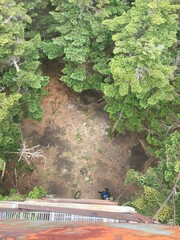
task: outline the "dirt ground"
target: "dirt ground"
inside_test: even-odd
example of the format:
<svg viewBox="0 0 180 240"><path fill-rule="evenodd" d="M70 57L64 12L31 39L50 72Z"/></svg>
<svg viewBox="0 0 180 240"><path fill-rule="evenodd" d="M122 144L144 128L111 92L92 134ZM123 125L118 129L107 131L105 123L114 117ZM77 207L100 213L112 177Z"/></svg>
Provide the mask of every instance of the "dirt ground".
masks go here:
<svg viewBox="0 0 180 240"><path fill-rule="evenodd" d="M93 93L85 95L75 93L62 82L59 79L59 73L49 68L45 69L50 77L50 82L47 88L49 95L41 102L44 109L44 114L42 122L37 122L30 120L25 120L22 129L24 133L24 138L30 146L34 146L40 144L41 147L47 147L44 151L47 160L39 159L34 160L35 171L23 180L22 189L25 191L39 185L43 186L49 194L56 194L56 197L72 198L76 197L85 198L99 198L98 191L103 190L106 186L110 191L112 196L116 199L124 188L123 182L127 171L130 166L140 169L147 158L141 146L137 135L126 133L111 139L108 133L110 125L110 120L107 113L103 109L104 105L103 101L98 102L95 95Z"/></svg>

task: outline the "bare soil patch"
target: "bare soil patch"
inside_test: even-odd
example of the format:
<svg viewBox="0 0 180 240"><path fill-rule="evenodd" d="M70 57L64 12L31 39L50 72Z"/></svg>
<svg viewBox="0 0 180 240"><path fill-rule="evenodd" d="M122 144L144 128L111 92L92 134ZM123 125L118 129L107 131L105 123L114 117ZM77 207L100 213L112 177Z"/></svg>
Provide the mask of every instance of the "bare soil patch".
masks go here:
<svg viewBox="0 0 180 240"><path fill-rule="evenodd" d="M78 94L74 92L59 80L59 75L55 70L47 69L48 74L50 77L50 82L47 88L49 94L43 99L42 104L44 110L44 114L42 122L37 122L30 120L25 120L22 127L24 133L24 137L30 146L39 144L43 147L49 146L45 152L47 161L44 167L43 161L37 159L34 163L35 169L33 173L26 177L21 187L23 189L31 189L35 186L41 185L47 190L48 194L56 194L57 197L72 198L79 192L79 198L99 198L98 191L108 187L113 197L116 199L124 188L123 182L127 171L131 165L140 169L147 157L143 152L139 143L138 135L128 133L119 135L112 139L108 136L108 129L111 125L108 115L103 109L104 105L104 101L96 101L100 96L90 95L83 93L84 95ZM136 164L132 161L136 160Z"/></svg>

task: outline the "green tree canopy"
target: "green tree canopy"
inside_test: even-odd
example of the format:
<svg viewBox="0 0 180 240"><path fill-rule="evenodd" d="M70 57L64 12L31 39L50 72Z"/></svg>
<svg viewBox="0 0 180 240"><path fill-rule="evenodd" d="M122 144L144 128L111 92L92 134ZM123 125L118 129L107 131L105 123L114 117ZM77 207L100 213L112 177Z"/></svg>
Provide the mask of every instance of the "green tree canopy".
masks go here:
<svg viewBox="0 0 180 240"><path fill-rule="evenodd" d="M26 28L28 24L31 24L31 17L27 15L26 10L23 6L23 4L12 0L6 1L1 0L0 3L0 73L0 126L0 157L4 158L8 151L13 151L15 147L17 148L21 140L21 135L19 125L18 125L23 115L28 115L38 120L40 120L42 116L42 109L40 105L42 89L47 83L47 77L42 77L39 68L40 63L39 60L39 45L41 41L41 36L37 33L33 38L29 39L26 35Z"/></svg>
<svg viewBox="0 0 180 240"><path fill-rule="evenodd" d="M102 91L106 104L105 109L114 123L113 130L120 132L126 131L141 132L146 132L149 145L149 152L160 160L159 165L142 176L131 171L131 179L144 187L144 193L136 206L141 206L140 202L145 202L150 191L157 198L161 189L169 192L174 183L176 175L179 171L179 151L178 144L180 139L179 126L179 94L180 90L179 86L180 74L178 16L177 12L180 7L177 0L96 0L66 0L47 0L43 1L37 0L0 0L0 157L1 161L14 159L13 155L8 153L18 148L18 144L23 140L19 125L24 117L30 117L41 121L43 110L40 104L44 92L43 88L48 82L48 78L43 76L40 70L41 60L46 58L59 60L64 63L61 80L76 91L80 92L86 89L93 89ZM168 213L168 220L172 215L172 205L170 202ZM157 205L161 204L166 195L164 192L161 196ZM150 199L146 206L152 207L153 199Z"/></svg>

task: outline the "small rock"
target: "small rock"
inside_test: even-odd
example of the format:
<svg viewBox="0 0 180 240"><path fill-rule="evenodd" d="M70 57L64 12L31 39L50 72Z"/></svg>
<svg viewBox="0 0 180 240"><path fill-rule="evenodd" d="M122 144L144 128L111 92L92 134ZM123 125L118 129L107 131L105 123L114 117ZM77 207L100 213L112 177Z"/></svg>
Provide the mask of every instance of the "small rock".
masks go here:
<svg viewBox="0 0 180 240"><path fill-rule="evenodd" d="M84 181L89 182L90 180L89 176L88 178L87 176L84 180Z"/></svg>
<svg viewBox="0 0 180 240"><path fill-rule="evenodd" d="M77 191L74 196L75 199L79 199L81 195L81 191Z"/></svg>
<svg viewBox="0 0 180 240"><path fill-rule="evenodd" d="M52 195L46 195L46 198L55 198L56 195L54 194L50 194Z"/></svg>
<svg viewBox="0 0 180 240"><path fill-rule="evenodd" d="M76 182L75 184L74 182L72 185L73 188L76 188L77 186Z"/></svg>
<svg viewBox="0 0 180 240"><path fill-rule="evenodd" d="M69 172L68 171L65 167L62 172L65 173Z"/></svg>

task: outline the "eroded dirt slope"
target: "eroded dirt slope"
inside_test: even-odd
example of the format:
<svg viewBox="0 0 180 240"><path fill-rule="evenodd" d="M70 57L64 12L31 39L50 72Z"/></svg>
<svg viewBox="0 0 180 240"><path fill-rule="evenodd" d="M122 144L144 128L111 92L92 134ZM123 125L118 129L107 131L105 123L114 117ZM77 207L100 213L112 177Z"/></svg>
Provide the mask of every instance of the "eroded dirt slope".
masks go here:
<svg viewBox="0 0 180 240"><path fill-rule="evenodd" d="M126 173L132 160L143 161L147 158L142 152L133 152L139 144L138 137L135 135L126 134L120 135L111 140L108 134L108 129L110 126L110 121L108 115L103 109L103 102L84 103L79 95L68 88L65 84L58 80L59 76L55 72L49 73L50 77L50 82L47 88L49 95L45 97L42 103L44 110L44 116L42 122L38 123L30 120L26 120L23 125L24 137L31 146L39 144L43 147L50 146L45 150L46 162L45 167L42 159L36 159L34 165L36 166L35 170L31 176L26 179L26 187L31 189L36 185L43 185L49 194L55 194L59 197L66 197L71 198L75 196L83 198L98 198L98 191L108 187L115 199L124 188L123 181Z"/></svg>

